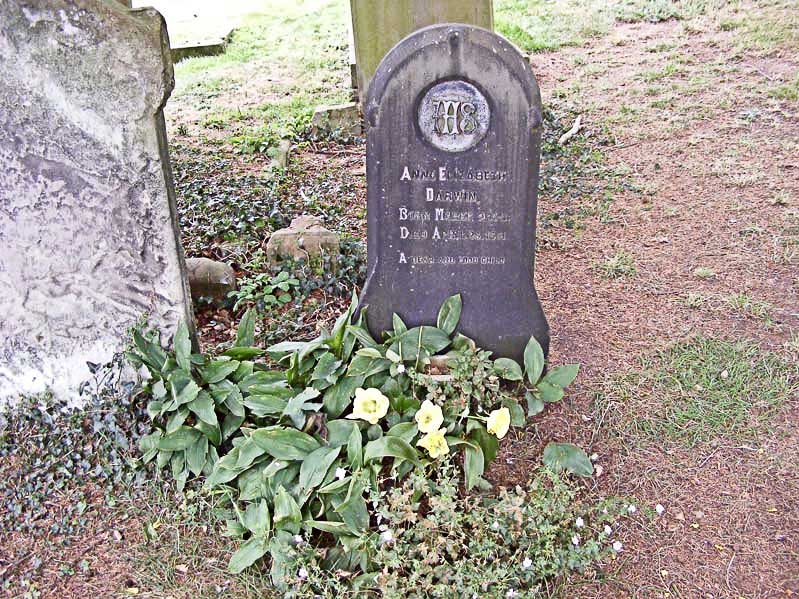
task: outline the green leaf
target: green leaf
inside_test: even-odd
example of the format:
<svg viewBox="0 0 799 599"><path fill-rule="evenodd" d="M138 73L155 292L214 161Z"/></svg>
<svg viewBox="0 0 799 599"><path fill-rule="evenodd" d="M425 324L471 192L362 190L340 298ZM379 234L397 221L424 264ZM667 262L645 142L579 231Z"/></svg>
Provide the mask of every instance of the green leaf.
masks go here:
<svg viewBox="0 0 799 599"><path fill-rule="evenodd" d="M363 443L361 431L357 426L354 426L350 434L347 444L347 461L353 470L354 471L361 468L363 465Z"/></svg>
<svg viewBox="0 0 799 599"><path fill-rule="evenodd" d="M341 365L341 361L332 353L327 352L322 355L317 362L316 366L313 371L311 377L311 381L324 381L331 385L335 380L331 380L332 376Z"/></svg>
<svg viewBox="0 0 799 599"><path fill-rule="evenodd" d="M388 359L378 359L366 356L356 355L351 361L347 371L347 376L352 377L361 377L366 378L375 374L389 370L391 363Z"/></svg>
<svg viewBox="0 0 799 599"><path fill-rule="evenodd" d="M319 396L320 392L312 387L308 387L300 393L289 400L283 412L283 415L289 417L296 428L302 428L305 423L304 411L316 411L323 405L320 403L310 403L310 400Z"/></svg>
<svg viewBox="0 0 799 599"><path fill-rule="evenodd" d="M299 531L299 526L302 519L300 508L294 498L287 492L283 486L280 486L275 496L274 517L274 525L276 529L285 530L296 535Z"/></svg>
<svg viewBox="0 0 799 599"><path fill-rule="evenodd" d="M263 354L264 350L254 347L232 347L221 354L224 356L229 357L235 360L249 360Z"/></svg>
<svg viewBox="0 0 799 599"><path fill-rule="evenodd" d="M252 438L258 446L274 457L281 460L304 460L306 456L319 447L319 443L311 436L298 430L281 427L269 427L258 429L252 433Z"/></svg>
<svg viewBox="0 0 799 599"><path fill-rule="evenodd" d="M265 450L257 445L251 438L245 438L243 441L237 444L238 450L238 455L235 466L236 469L245 469L252 465L255 459L264 454Z"/></svg>
<svg viewBox="0 0 799 599"><path fill-rule="evenodd" d="M559 387L564 388L571 384L576 378L579 372L580 366L579 364L566 364L553 369L544 376L543 381Z"/></svg>
<svg viewBox="0 0 799 599"><path fill-rule="evenodd" d="M199 394L196 399L186 406L202 421L212 426L216 426L218 422L215 410L215 405L211 396L208 392L203 390Z"/></svg>
<svg viewBox="0 0 799 599"><path fill-rule="evenodd" d="M307 347L310 342L296 342L286 341L271 346L266 349L266 352L272 357L277 360L289 354L301 351Z"/></svg>
<svg viewBox="0 0 799 599"><path fill-rule="evenodd" d="M208 440L205 436L201 436L195 443L185 450L186 461L192 473L197 476L201 473L205 464L208 447Z"/></svg>
<svg viewBox="0 0 799 599"><path fill-rule="evenodd" d="M354 337L365 347L376 347L379 345L371 336L367 329L364 327L356 325L348 325L346 328L346 332Z"/></svg>
<svg viewBox="0 0 799 599"><path fill-rule="evenodd" d="M586 477L592 475L594 470L593 465L584 451L580 448L574 445L566 443L553 443L548 444L543 453L543 461L546 466L555 472L559 473L565 470L573 474Z"/></svg>
<svg viewBox="0 0 799 599"><path fill-rule="evenodd" d="M549 383L543 378L536 387L538 396L545 402L550 403L560 401L564 396L564 390L559 386Z"/></svg>
<svg viewBox="0 0 799 599"><path fill-rule="evenodd" d="M419 463L417 452L408 442L399 437L393 436L383 436L366 444L364 451L364 463L374 460L386 457L392 457L404 459L417 464Z"/></svg>
<svg viewBox="0 0 799 599"><path fill-rule="evenodd" d="M456 294L446 299L440 308L437 319L437 327L443 331L450 336L455 330L460 319L462 308L462 299L460 294Z"/></svg>
<svg viewBox="0 0 799 599"><path fill-rule="evenodd" d="M321 447L308 455L303 461L300 469L299 484L302 491L313 489L319 486L323 481L327 472L340 453L341 448Z"/></svg>
<svg viewBox="0 0 799 599"><path fill-rule="evenodd" d="M255 345L255 337L254 333L255 327L255 317L256 313L253 308L249 308L245 313L240 322L237 330L237 334L235 343L235 347L251 347Z"/></svg>
<svg viewBox="0 0 799 599"><path fill-rule="evenodd" d="M173 412L167 421L165 433L171 433L179 429L185 422L189 414L189 410L184 407L180 407L177 411Z"/></svg>
<svg viewBox="0 0 799 599"><path fill-rule="evenodd" d="M238 431L245 419L245 416L239 416L232 413L226 415L221 427L221 433L222 441L229 439L234 433Z"/></svg>
<svg viewBox="0 0 799 599"><path fill-rule="evenodd" d="M268 547L268 539L255 536L244 542L231 558L228 568L231 573L238 574L250 566L267 553Z"/></svg>
<svg viewBox="0 0 799 599"><path fill-rule="evenodd" d="M188 328L185 322L182 319L177 328L174 339L175 355L176 360L181 369L185 370L187 373L191 372L191 343Z"/></svg>
<svg viewBox="0 0 799 599"><path fill-rule="evenodd" d="M514 399L509 399L502 404L509 409L511 419L511 425L515 427L523 426L525 423L525 415L522 406Z"/></svg>
<svg viewBox="0 0 799 599"><path fill-rule="evenodd" d="M341 378L332 386L325 391L323 402L324 410L330 418L336 418L342 414L350 404L356 388L362 386L364 378L360 376L346 376Z"/></svg>
<svg viewBox="0 0 799 599"><path fill-rule="evenodd" d="M138 357L149 369L153 373L157 373L161 371L166 361L166 353L160 346L157 340L153 340L147 339L138 332L134 330L133 335L134 343L139 352Z"/></svg>
<svg viewBox="0 0 799 599"><path fill-rule="evenodd" d="M535 396L532 392L527 391L525 395L527 402L528 413L528 417L534 416L540 413L544 410L544 403L542 399Z"/></svg>
<svg viewBox="0 0 799 599"><path fill-rule="evenodd" d="M281 389L285 390L289 389L286 380L286 376L284 372L276 371L266 371L261 370L251 373L245 376L238 382L238 386L242 393L264 393L271 394L275 391ZM289 392L287 396L291 396L293 393Z"/></svg>
<svg viewBox="0 0 799 599"><path fill-rule="evenodd" d="M209 384L221 382L238 369L240 362L236 360L216 360L201 368L200 371L202 377L205 382Z"/></svg>
<svg viewBox="0 0 799 599"><path fill-rule="evenodd" d="M467 431L469 438L475 441L482 449L485 462L484 468L486 471L496 457L499 445L499 441L496 436L488 432L483 424L478 421L469 419L467 426Z"/></svg>
<svg viewBox="0 0 799 599"><path fill-rule="evenodd" d="M418 428L415 422L400 422L392 427L386 434L388 436L398 437L410 444L418 432Z"/></svg>
<svg viewBox="0 0 799 599"><path fill-rule="evenodd" d="M347 496L344 501L334 505L334 510L347 525L352 532L359 534L367 529L369 524L369 513L364 499L362 495L363 489L357 481L357 477L353 477L350 486Z"/></svg>
<svg viewBox="0 0 799 599"><path fill-rule="evenodd" d="M304 524L318 530L336 535L348 532L350 532L346 524L342 522L310 520L304 522Z"/></svg>
<svg viewBox="0 0 799 599"><path fill-rule="evenodd" d="M327 422L327 437L326 442L329 447L340 447L346 445L352 433L353 428L358 430L358 426L355 421L347 419L339 419L335 420L331 420Z"/></svg>
<svg viewBox="0 0 799 599"><path fill-rule="evenodd" d="M182 451L188 448L192 445L199 439L201 435L200 431L190 427L182 426L177 430L158 439L158 449L161 451Z"/></svg>
<svg viewBox="0 0 799 599"><path fill-rule="evenodd" d="M202 420L198 420L194 427L204 434L214 446L220 445L222 441L222 436L221 429L218 423L214 425L212 425Z"/></svg>
<svg viewBox="0 0 799 599"><path fill-rule="evenodd" d="M408 329L404 322L398 314L394 313L392 317L393 325L393 332L395 336L403 335Z"/></svg>
<svg viewBox="0 0 799 599"><path fill-rule="evenodd" d="M467 490L471 490L478 482L484 472L485 464L485 459L480 445L475 446L469 444L464 446L464 467Z"/></svg>
<svg viewBox="0 0 799 599"><path fill-rule="evenodd" d="M523 380L523 372L521 366L516 361L509 358L500 358L494 361L494 371L497 376L510 381L519 381Z"/></svg>
<svg viewBox="0 0 799 599"><path fill-rule="evenodd" d="M408 330L398 337L391 346L390 349L401 356L403 360L407 361L416 360L419 355L421 349L425 350L431 354L435 354L449 345L450 341L448 334L439 328L427 326L420 326Z"/></svg>
<svg viewBox="0 0 799 599"><path fill-rule="evenodd" d="M242 518L242 522L243 526L257 536L263 536L267 535L271 528L270 516L268 506L266 500L263 500L249 504Z"/></svg>
<svg viewBox="0 0 799 599"><path fill-rule="evenodd" d="M200 392L200 388L190 376L185 371L177 370L170 375L169 380L171 395L175 403L175 408L194 400Z"/></svg>
<svg viewBox="0 0 799 599"><path fill-rule="evenodd" d="M528 381L534 386L540 378L544 368L545 360L542 348L535 337L531 337L526 346L524 353L524 363Z"/></svg>

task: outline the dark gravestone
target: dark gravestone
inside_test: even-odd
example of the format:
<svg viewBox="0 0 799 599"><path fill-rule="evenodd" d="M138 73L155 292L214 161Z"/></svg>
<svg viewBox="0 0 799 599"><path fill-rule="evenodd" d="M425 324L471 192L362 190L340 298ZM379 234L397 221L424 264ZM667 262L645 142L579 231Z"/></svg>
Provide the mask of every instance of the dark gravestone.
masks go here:
<svg viewBox="0 0 799 599"><path fill-rule="evenodd" d="M361 305L367 307L367 325L376 336L392 328L392 312L398 313L408 326L435 323L441 301L453 294L462 293L463 311L459 330L499 356L521 359L526 343L533 334L547 351L549 342L548 327L533 284L536 211L542 121L539 89L529 65L513 46L497 34L470 26L452 24L429 27L412 34L392 49L379 66L364 104L368 130L367 160L369 273Z"/></svg>

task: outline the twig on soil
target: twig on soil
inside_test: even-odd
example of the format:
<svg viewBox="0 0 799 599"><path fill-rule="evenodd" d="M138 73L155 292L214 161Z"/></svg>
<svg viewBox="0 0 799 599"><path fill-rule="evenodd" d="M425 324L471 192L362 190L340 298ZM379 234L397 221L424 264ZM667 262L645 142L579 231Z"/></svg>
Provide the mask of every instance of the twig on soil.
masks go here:
<svg viewBox="0 0 799 599"><path fill-rule="evenodd" d="M566 142L579 132L581 125L582 115L578 115L574 122L573 126L565 133L560 137L558 141L559 145L565 145Z"/></svg>

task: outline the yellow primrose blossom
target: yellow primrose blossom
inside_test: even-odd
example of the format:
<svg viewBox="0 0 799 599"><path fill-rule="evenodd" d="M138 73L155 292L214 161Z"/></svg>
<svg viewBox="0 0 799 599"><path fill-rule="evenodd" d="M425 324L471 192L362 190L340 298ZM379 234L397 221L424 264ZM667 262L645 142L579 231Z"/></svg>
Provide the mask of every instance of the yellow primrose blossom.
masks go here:
<svg viewBox="0 0 799 599"><path fill-rule="evenodd" d="M358 387L355 391L355 396L352 413L346 417L352 419L361 419L366 421L373 425L386 415L389 407L389 399L376 388L363 389Z"/></svg>
<svg viewBox="0 0 799 599"><path fill-rule="evenodd" d="M487 431L497 436L497 438L502 439L508 432L510 424L510 413L508 408L504 407L497 410L493 410L489 415L487 421Z"/></svg>
<svg viewBox="0 0 799 599"><path fill-rule="evenodd" d="M414 418L418 426L419 431L423 433L431 433L439 429L443 423L443 414L441 408L429 400L425 400L421 405L420 409L416 413Z"/></svg>
<svg viewBox="0 0 799 599"><path fill-rule="evenodd" d="M438 430L428 433L417 442L417 445L427 450L431 458L435 459L441 456L448 454L450 450L446 440L444 436L446 431L445 427Z"/></svg>

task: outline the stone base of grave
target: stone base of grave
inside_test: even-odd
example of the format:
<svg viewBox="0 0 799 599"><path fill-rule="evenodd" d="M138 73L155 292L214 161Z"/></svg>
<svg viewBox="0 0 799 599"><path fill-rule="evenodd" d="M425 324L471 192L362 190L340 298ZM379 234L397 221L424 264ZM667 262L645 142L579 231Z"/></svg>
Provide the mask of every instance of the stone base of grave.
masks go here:
<svg viewBox="0 0 799 599"><path fill-rule="evenodd" d="M224 300L230 292L236 289L236 278L234 270L230 265L203 257L186 259L186 267L192 299L196 300L202 298L218 300Z"/></svg>
<svg viewBox="0 0 799 599"><path fill-rule="evenodd" d="M313 135L333 134L345 137L351 136L362 137L364 131L362 118L358 102L350 102L345 104L317 107L312 118L312 131Z"/></svg>
<svg viewBox="0 0 799 599"><path fill-rule="evenodd" d="M338 255L340 246L338 236L324 227L320 218L312 216L302 216L292 220L291 225L287 228L276 231L271 235L267 245L267 256L270 264L277 264L284 260L303 260L308 262L328 256L334 257Z"/></svg>

